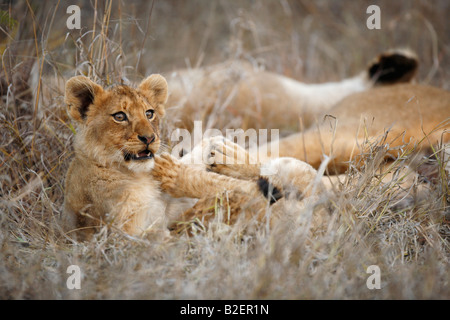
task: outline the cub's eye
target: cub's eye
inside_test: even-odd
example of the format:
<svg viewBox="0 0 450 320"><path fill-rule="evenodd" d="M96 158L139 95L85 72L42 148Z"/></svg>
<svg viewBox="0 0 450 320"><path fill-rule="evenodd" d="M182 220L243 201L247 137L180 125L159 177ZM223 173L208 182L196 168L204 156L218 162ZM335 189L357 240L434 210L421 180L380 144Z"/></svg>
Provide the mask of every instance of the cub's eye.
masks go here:
<svg viewBox="0 0 450 320"><path fill-rule="evenodd" d="M119 122L126 121L127 119L127 117L125 113L123 112L118 112L114 114L112 114L112 115L114 119L115 120Z"/></svg>
<svg viewBox="0 0 450 320"><path fill-rule="evenodd" d="M151 110L147 110L145 113L147 118L150 120L154 117L154 110L150 109Z"/></svg>

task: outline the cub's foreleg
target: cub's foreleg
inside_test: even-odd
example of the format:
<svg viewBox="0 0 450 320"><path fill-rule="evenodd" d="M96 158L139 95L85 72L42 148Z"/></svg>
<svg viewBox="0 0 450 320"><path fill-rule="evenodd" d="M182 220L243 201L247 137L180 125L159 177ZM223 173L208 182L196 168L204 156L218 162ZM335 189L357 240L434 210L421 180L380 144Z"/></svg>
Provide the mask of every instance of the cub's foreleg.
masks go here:
<svg viewBox="0 0 450 320"><path fill-rule="evenodd" d="M271 187L268 183L264 184L253 181L242 180L206 171L200 166L191 166L185 164L168 154L163 154L155 158L155 165L152 171L152 175L160 184L162 191L167 193L172 196L177 198L181 197L200 198L211 196L215 196L221 193L225 190L234 190L248 195L259 196L262 194L267 194L267 188Z"/></svg>

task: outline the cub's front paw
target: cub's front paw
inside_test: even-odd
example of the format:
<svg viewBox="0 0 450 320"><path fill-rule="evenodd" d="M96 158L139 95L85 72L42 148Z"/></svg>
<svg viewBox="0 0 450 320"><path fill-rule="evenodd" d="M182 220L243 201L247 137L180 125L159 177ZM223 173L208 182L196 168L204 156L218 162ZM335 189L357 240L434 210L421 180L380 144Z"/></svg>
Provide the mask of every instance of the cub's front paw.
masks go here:
<svg viewBox="0 0 450 320"><path fill-rule="evenodd" d="M167 153L163 153L160 155L154 157L155 164L153 169L151 173L153 178L161 183L161 187L163 190L176 188L176 182L180 171L181 165L180 161L175 158Z"/></svg>

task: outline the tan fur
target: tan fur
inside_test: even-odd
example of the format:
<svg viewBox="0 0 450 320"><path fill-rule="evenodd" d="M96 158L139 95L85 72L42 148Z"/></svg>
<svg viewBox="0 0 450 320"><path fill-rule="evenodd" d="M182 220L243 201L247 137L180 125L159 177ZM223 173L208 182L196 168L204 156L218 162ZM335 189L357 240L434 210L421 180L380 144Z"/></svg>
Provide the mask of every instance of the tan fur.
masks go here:
<svg viewBox="0 0 450 320"><path fill-rule="evenodd" d="M389 149L388 153L396 158L401 150L394 149L400 147L428 151L431 145L441 143L446 143L450 140L450 136L447 131L450 127L450 92L429 86L408 84L400 84L391 86L376 88L360 93L354 94L344 99L328 112L329 116L314 126L303 132L292 135L273 143L268 149L274 148L279 150L278 156L285 157L293 157L310 163L313 167L318 168L326 155L333 158L329 166L331 171L342 174L348 167L348 161L353 160L360 154L365 152L365 141L374 142L382 142ZM250 154L256 154L254 149Z"/></svg>
<svg viewBox="0 0 450 320"><path fill-rule="evenodd" d="M210 170L237 178L246 178L248 174L260 170L261 165L275 158L270 154L270 150L276 150L276 157L291 157L307 162L318 170L326 158L330 159L327 164L329 172L337 174L346 172L350 162L357 166L364 166L365 156L376 148L384 148L381 153L385 159L416 153L432 154L432 147L436 150L438 146L448 144L450 140L450 92L430 86L409 84L398 84L396 85L376 88L363 92L354 94L344 99L329 111L329 115L318 124L304 131L270 143L266 147L267 155L259 153L259 147L248 151L223 139L213 138L207 143L213 158Z"/></svg>
<svg viewBox="0 0 450 320"><path fill-rule="evenodd" d="M229 204L233 209L233 215L239 215L244 202L252 199L258 201L258 210L254 208L246 212L253 216L263 217L255 213L266 207L267 202L257 181L260 176L258 171L249 179L238 179L206 171L204 166L189 165L167 154L155 156L159 149L160 143L159 120L165 115L164 104L167 98L167 83L161 75L152 75L143 81L136 89L125 86L117 86L110 89L105 89L83 76L71 78L66 84L65 100L69 115L77 124L77 132L74 143L75 156L69 168L65 181L64 226L70 232L76 232L80 239L89 238L101 226L107 224L120 229L131 235L160 234L166 235L168 228L174 228L180 219L192 219L202 217L206 212L211 212L210 201L229 189L234 195ZM296 172L300 176L307 171L303 179L296 181L299 191L310 183L316 171L308 165L298 160L291 159L286 161L293 164L286 173ZM182 215L183 211L195 205L195 199L201 199L187 215ZM278 181L283 189L283 181Z"/></svg>
<svg viewBox="0 0 450 320"><path fill-rule="evenodd" d="M192 130L194 119L203 121L204 129L217 128L221 130L225 128L241 128L245 130L251 128L297 130L301 124L306 129L337 103L348 95L366 90L378 85L408 82L414 78L417 70L417 58L414 53L407 50L391 50L380 55L369 63L367 69L353 77L334 82L329 82L318 84L308 84L274 73L266 71L262 67L241 61L228 61L224 63L203 68L180 70L167 76L170 86L167 112L171 118L177 119L176 126Z"/></svg>

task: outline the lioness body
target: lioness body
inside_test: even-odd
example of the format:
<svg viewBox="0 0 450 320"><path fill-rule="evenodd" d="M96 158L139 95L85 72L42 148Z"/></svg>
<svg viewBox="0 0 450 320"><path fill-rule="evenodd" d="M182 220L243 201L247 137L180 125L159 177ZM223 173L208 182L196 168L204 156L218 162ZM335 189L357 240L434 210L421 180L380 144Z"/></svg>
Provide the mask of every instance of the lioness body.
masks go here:
<svg viewBox="0 0 450 320"><path fill-rule="evenodd" d="M338 102L349 95L367 90L374 86L402 82L409 82L414 76L417 70L417 59L413 53L405 50L393 50L381 54L368 65L367 69L354 76L340 81L315 84L305 83L271 72L266 71L261 67L240 61L230 61L220 64L201 68L180 70L167 76L169 84L169 96L167 104L167 112L170 118L176 119L175 126L192 129L194 120L202 120L204 129L211 128L217 128L221 130L225 128L281 129L285 131L296 131L301 126L306 129Z"/></svg>
<svg viewBox="0 0 450 320"><path fill-rule="evenodd" d="M391 86L375 88L360 93L356 93L345 98L334 107L328 111L329 117L303 132L291 135L272 143L268 150L274 149L279 150L277 156L292 157L306 161L318 169L323 159L323 154L333 157L330 168L338 172L343 172L347 169L349 161L365 150L360 149L366 139L372 140L379 139L387 132L385 143L391 149L390 153L394 156L398 155L397 147L407 145L412 149L416 143L419 149L427 151L432 144L445 143L450 140L450 134L444 132L450 128L450 92L441 89L423 85L407 84L400 84ZM256 150L249 152L256 154Z"/></svg>
<svg viewBox="0 0 450 320"><path fill-rule="evenodd" d="M398 84L385 87L375 88L348 96L329 111L329 116L316 125L304 131L270 143L262 149L269 153L260 153L260 147L248 150L237 148L229 143L215 143L211 141L209 148L217 155L209 170L238 178L245 178L258 172L260 165L278 157L291 157L305 161L317 169L326 162L330 173L343 173L348 170L350 164L356 167L364 167L370 173L380 173L385 184L396 178L396 184L401 185L404 191L400 192L397 203L407 203L414 185L415 197L422 198L429 196L429 190L417 185L417 173L429 181L444 166L448 172L449 167L448 152L448 144L450 140L450 92L441 89L423 85L405 84ZM405 166L399 165L392 172L390 164L383 161L400 157L407 161ZM428 165L424 158L410 157L412 153L438 157L439 161L431 161ZM334 185L326 178L322 182L330 187ZM276 156L270 154L271 150L276 150ZM447 146L444 153L442 145Z"/></svg>
<svg viewBox="0 0 450 320"><path fill-rule="evenodd" d="M450 115L449 92L440 89L411 83L417 70L418 63L414 54L404 50L392 50L382 54L369 64L367 70L352 78L321 84L305 84L283 76L262 70L250 64L233 61L210 67L179 71L170 77L171 87L168 104L168 113L178 120L177 125L191 129L193 120L203 120L204 128L226 128L279 129L283 132L301 131L272 142L267 147L269 155L259 154L261 144L250 151L250 156L263 162L278 156L295 158L305 161L317 169L326 155L331 157L329 169L337 173L345 172L349 162L362 152L365 141L379 139L387 132L384 143L391 148L390 155L397 156L396 148L405 145L412 147L420 142L419 148L425 150L438 142L448 142L449 134L440 135L448 128Z"/></svg>

